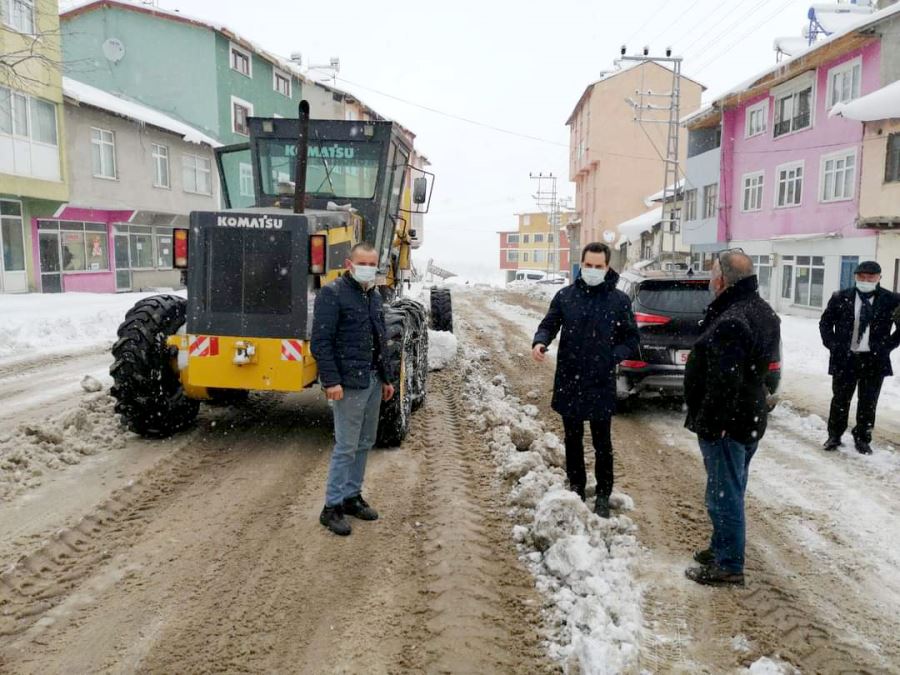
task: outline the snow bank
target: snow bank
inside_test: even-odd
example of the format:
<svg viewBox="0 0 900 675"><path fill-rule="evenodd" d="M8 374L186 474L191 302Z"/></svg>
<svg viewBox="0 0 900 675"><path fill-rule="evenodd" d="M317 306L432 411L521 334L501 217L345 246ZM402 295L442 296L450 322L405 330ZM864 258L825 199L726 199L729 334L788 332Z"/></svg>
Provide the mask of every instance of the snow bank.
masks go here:
<svg viewBox="0 0 900 675"><path fill-rule="evenodd" d="M508 290L520 293L537 300L542 300L550 301L556 294L560 290L566 285L564 284L548 284L520 281L513 281L506 284L507 291Z"/></svg>
<svg viewBox="0 0 900 675"><path fill-rule="evenodd" d="M428 347L428 365L429 371L442 370L451 364L455 358L458 350L458 340L454 334L446 331L433 331L429 330L428 335L429 342Z"/></svg>
<svg viewBox="0 0 900 675"><path fill-rule="evenodd" d="M115 342L117 329L127 311L140 299L157 293L94 294L92 293L69 293L56 294L0 294L0 363L7 360L28 359L47 353L67 353L93 347L101 349Z"/></svg>
<svg viewBox="0 0 900 675"><path fill-rule="evenodd" d="M506 378L500 374L489 380L484 376L484 354L475 354L462 365L468 388L464 395L471 423L485 435L500 478L509 489L510 516L515 520L511 533L523 561L536 578L536 587L544 595L550 632L548 638L548 653L568 673L615 673L635 670L642 622L641 594L631 569L640 553L633 522L620 512L634 507L630 496L615 492L608 502L617 512L609 519L600 519L572 492L565 488L563 445L555 434L546 431L537 417L538 411L533 405L525 405L510 392Z"/></svg>
<svg viewBox="0 0 900 675"><path fill-rule="evenodd" d="M751 675L799 675L800 671L790 664L778 659L772 659L768 657L762 657L755 662L748 668L742 671Z"/></svg>
<svg viewBox="0 0 900 675"><path fill-rule="evenodd" d="M84 457L125 446L125 440L129 434L120 424L118 416L114 412L114 400L106 393L93 393L85 396L79 405L45 421L20 423L14 430L0 432L0 500L6 500L23 491L41 484L45 473L80 463Z"/></svg>

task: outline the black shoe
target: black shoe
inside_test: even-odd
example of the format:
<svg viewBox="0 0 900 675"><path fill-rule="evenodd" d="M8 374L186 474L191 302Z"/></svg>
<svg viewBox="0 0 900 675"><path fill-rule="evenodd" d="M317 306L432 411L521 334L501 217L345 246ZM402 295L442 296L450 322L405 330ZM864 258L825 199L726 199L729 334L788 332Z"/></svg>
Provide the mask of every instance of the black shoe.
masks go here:
<svg viewBox="0 0 900 675"><path fill-rule="evenodd" d="M320 515L320 523L336 535L347 536L351 534L351 526L344 517L344 514L340 506L331 507L325 506Z"/></svg>
<svg viewBox="0 0 900 675"><path fill-rule="evenodd" d="M594 513L600 517L606 519L610 518L610 510L608 502L608 497L600 495L596 497L594 509Z"/></svg>
<svg viewBox="0 0 900 675"><path fill-rule="evenodd" d="M585 490L584 486L570 486L570 490L578 495L580 499L584 502L586 499Z"/></svg>
<svg viewBox="0 0 900 675"><path fill-rule="evenodd" d="M743 573L736 573L725 570L714 564L688 568L685 572L685 576L689 579L699 584L713 586L726 586L731 585L740 586L744 586L744 577Z"/></svg>
<svg viewBox="0 0 900 675"><path fill-rule="evenodd" d="M827 441L823 445L823 450L828 451L836 451L838 447L842 445L840 438L833 437L829 437Z"/></svg>
<svg viewBox="0 0 900 675"><path fill-rule="evenodd" d="M856 449L858 453L866 455L871 455L873 452L869 442L865 441L861 441L857 440L855 444Z"/></svg>
<svg viewBox="0 0 900 675"><path fill-rule="evenodd" d="M361 520L370 521L374 521L378 519L378 513L363 499L361 495L346 499L343 503L342 508L344 514L355 517Z"/></svg>
<svg viewBox="0 0 900 675"><path fill-rule="evenodd" d="M715 563L715 555L711 549L707 548L707 549L695 551L693 554L693 560L701 565L706 566L711 565Z"/></svg>

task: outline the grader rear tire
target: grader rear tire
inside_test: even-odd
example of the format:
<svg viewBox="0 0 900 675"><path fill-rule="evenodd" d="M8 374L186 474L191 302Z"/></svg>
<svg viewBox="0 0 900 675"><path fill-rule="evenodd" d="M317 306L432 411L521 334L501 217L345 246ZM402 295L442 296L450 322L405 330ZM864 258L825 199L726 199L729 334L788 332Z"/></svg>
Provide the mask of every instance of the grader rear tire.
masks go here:
<svg viewBox="0 0 900 675"><path fill-rule="evenodd" d="M452 303L450 290L445 288L432 287L430 294L431 318L431 328L436 331L440 331L453 332L453 326Z"/></svg>
<svg viewBox="0 0 900 675"><path fill-rule="evenodd" d="M116 401L115 410L130 430L144 437L161 438L169 436L190 426L198 414L199 402L187 398L175 369L166 339L177 332L185 322L186 301L179 296L161 295L140 300L128 313L118 330L119 339L112 348L114 362L110 369L114 382L111 392Z"/></svg>
<svg viewBox="0 0 900 675"><path fill-rule="evenodd" d="M384 309L387 332L385 360L395 393L391 400L382 402L376 442L379 447L398 447L408 434L412 410L414 363L412 332L408 313L398 307L388 307Z"/></svg>

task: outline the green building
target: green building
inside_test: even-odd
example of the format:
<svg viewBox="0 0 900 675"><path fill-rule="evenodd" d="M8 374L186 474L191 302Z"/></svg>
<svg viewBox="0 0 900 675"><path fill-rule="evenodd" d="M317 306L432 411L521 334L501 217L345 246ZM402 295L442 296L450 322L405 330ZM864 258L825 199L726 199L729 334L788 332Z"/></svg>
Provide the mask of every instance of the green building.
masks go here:
<svg viewBox="0 0 900 675"><path fill-rule="evenodd" d="M184 122L224 144L240 143L248 140L247 118L251 116L296 116L303 82L295 65L265 51L223 26L175 12L118 0L96 0L60 14L63 58L67 76L155 109ZM230 195L236 206L252 202L253 185L250 164L241 162L225 169L240 172L241 195Z"/></svg>

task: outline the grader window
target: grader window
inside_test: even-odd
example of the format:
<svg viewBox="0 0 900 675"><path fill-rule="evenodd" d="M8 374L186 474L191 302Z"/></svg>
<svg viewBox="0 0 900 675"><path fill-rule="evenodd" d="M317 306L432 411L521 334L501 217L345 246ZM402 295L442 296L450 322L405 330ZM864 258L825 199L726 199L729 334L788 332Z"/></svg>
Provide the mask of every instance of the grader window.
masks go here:
<svg viewBox="0 0 900 675"><path fill-rule="evenodd" d="M328 197L340 199L374 199L379 172L379 165L382 148L380 143L368 141L344 141L336 142L311 140L309 145L306 186L308 194L319 197ZM277 196L279 183L293 181L296 161L296 142L288 139L260 139L259 144L259 156L263 191L270 196Z"/></svg>
<svg viewBox="0 0 900 675"><path fill-rule="evenodd" d="M207 240L207 295L210 311L217 313L270 315L290 314L293 309L291 286L291 231L263 231L210 228L206 230Z"/></svg>

